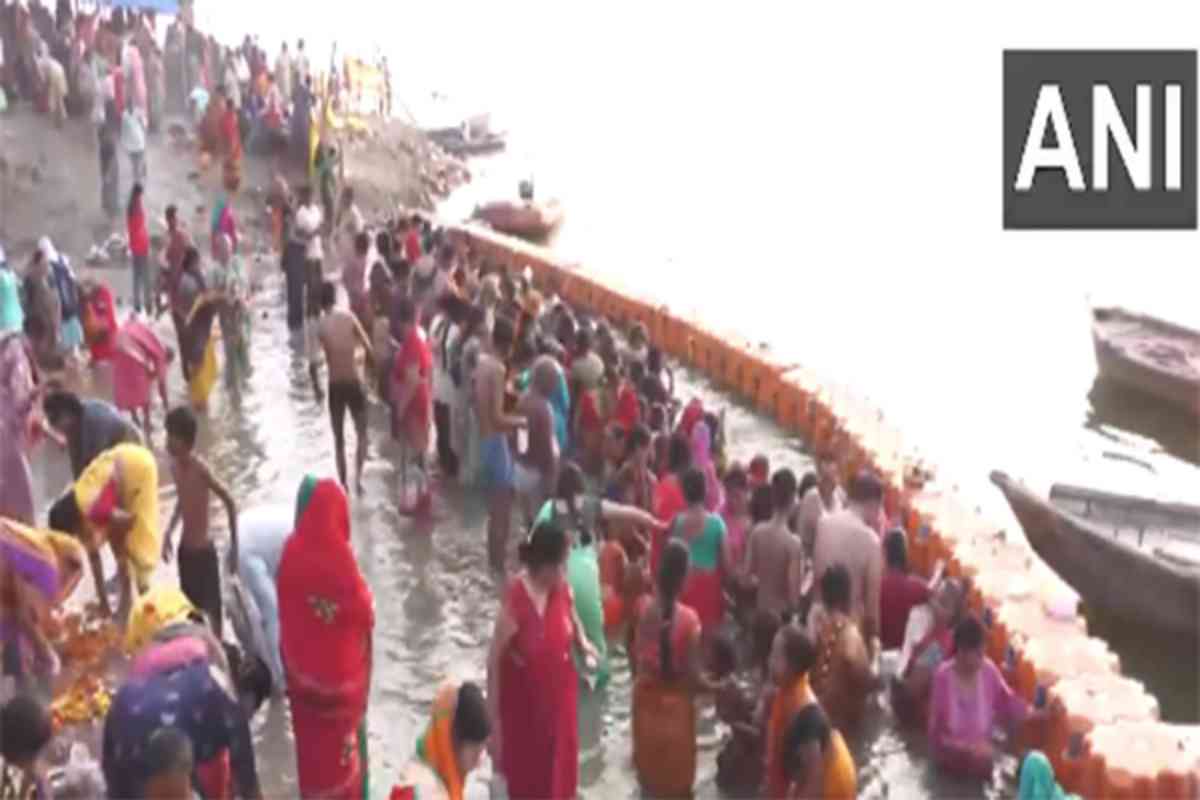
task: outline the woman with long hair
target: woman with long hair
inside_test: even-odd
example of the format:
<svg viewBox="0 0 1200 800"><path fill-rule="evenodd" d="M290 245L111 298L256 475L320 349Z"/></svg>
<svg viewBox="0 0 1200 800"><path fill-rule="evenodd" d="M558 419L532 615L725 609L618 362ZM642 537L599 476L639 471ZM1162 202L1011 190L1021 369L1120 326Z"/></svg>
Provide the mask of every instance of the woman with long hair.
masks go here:
<svg viewBox="0 0 1200 800"><path fill-rule="evenodd" d="M666 544L657 575L655 596L643 598L638 610L630 654L632 670L635 676L632 701L633 758L640 785L648 795L664 797L685 797L691 795L696 771L696 713L694 698L698 692L716 692L719 687L705 675L702 667L701 624L695 611L679 599L689 572L689 550L682 541L674 540Z"/></svg>
<svg viewBox="0 0 1200 800"><path fill-rule="evenodd" d="M493 763L505 779L509 798L575 798L578 780L579 735L578 724L578 674L571 653L573 647L582 651L585 662L596 662L596 653L574 611L572 593L566 578L566 563L570 548L567 533L553 521L535 525L518 552L524 568L508 582L495 627L488 662L488 697L493 719L499 720L500 730L491 740Z"/></svg>
<svg viewBox="0 0 1200 800"><path fill-rule="evenodd" d="M688 546L691 554L691 568L682 596L683 602L696 610L706 635L713 633L723 623L725 606L723 584L724 575L733 575L736 570L724 521L721 516L707 510L705 477L699 470L693 468L684 473L682 484L687 507L675 516L668 537L681 540Z"/></svg>
<svg viewBox="0 0 1200 800"><path fill-rule="evenodd" d="M337 481L307 476L301 485L297 502L296 528L283 549L277 580L280 623L280 642L297 752L300 796L344 799L368 797L365 720L372 668L374 608L372 593L359 569L350 538L350 519L347 497Z"/></svg>

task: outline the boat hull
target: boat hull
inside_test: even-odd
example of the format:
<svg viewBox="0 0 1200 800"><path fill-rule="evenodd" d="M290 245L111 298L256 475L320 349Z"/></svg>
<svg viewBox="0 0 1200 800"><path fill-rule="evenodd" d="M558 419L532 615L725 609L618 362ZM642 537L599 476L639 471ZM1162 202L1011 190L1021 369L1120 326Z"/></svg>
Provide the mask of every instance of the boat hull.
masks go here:
<svg viewBox="0 0 1200 800"><path fill-rule="evenodd" d="M494 229L504 233L529 238L542 238L554 230L562 220L563 212L558 203L553 201L546 203L530 203L498 201L479 207L474 216L484 221Z"/></svg>
<svg viewBox="0 0 1200 800"><path fill-rule="evenodd" d="M1112 616L1168 634L1195 638L1200 635L1200 571L1171 563L1108 534L1098 526L1061 509L999 472L993 472L991 478L1005 496L1033 548L1043 560L1080 593L1086 604L1103 610Z"/></svg>
<svg viewBox="0 0 1200 800"><path fill-rule="evenodd" d="M1156 319L1115 308L1093 310L1092 336L1099 374L1104 379L1151 397L1196 417L1200 417L1200 333ZM1156 358L1149 354L1148 344L1175 350L1182 355L1181 359Z"/></svg>

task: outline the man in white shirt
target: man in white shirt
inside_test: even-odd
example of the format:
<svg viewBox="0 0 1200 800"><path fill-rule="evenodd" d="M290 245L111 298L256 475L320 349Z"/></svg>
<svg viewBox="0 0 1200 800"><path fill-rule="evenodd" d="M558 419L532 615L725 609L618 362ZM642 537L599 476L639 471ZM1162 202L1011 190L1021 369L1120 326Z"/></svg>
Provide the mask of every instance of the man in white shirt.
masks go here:
<svg viewBox="0 0 1200 800"><path fill-rule="evenodd" d="M309 62L308 57L305 51L305 44L303 39L299 39L297 43L297 50L294 60L295 82L298 85L303 84L309 76Z"/></svg>
<svg viewBox="0 0 1200 800"><path fill-rule="evenodd" d="M294 230L296 238L305 243L305 279L307 293L306 310L307 317L311 320L316 318L320 311L320 290L322 279L323 248L321 234L323 223L323 214L319 204L315 202L311 186L305 185L299 191L300 205L296 212Z"/></svg>

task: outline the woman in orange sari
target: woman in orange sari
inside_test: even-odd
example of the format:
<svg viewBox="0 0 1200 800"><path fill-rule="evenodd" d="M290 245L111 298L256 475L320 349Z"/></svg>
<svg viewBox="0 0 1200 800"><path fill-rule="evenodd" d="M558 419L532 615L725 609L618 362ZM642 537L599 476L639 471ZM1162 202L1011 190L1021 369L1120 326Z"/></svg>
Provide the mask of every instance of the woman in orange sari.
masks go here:
<svg viewBox="0 0 1200 800"><path fill-rule="evenodd" d="M799 711L817 702L809 683L809 673L816 661L816 650L811 640L799 626L789 624L781 627L775 638L769 660L770 671L774 687L767 706L765 751L766 755L765 796L771 800L782 800L786 798L791 781L785 768L785 738L789 724Z"/></svg>
<svg viewBox="0 0 1200 800"><path fill-rule="evenodd" d="M284 548L277 577L282 659L285 669L298 761L299 794L304 797L347 799L368 797L364 727L372 663L373 597L358 567L351 544L348 502L338 482L305 477L297 501L297 526Z"/></svg>
<svg viewBox="0 0 1200 800"><path fill-rule="evenodd" d="M787 796L788 800L804 800L808 798L821 798L825 800L854 800L857 796L857 780L854 760L840 732L832 728L819 705L811 704L793 716L785 734L785 770L791 782Z"/></svg>
<svg viewBox="0 0 1200 800"><path fill-rule="evenodd" d="M720 688L703 674L700 640L701 624L695 611L677 600L688 574L690 557L688 547L676 539L665 546L657 579L657 597L644 597L640 606L631 651L635 679L632 702L632 717L634 760L640 784L647 795L661 797L691 797L696 767L696 713L693 696L700 691L715 692Z"/></svg>
<svg viewBox="0 0 1200 800"><path fill-rule="evenodd" d="M475 683L465 682L460 685L449 682L439 690L435 698L430 721L423 736L417 742L415 757L403 770L398 784L392 788L390 800L463 800L467 775L478 766L491 731L491 722L483 693Z"/></svg>

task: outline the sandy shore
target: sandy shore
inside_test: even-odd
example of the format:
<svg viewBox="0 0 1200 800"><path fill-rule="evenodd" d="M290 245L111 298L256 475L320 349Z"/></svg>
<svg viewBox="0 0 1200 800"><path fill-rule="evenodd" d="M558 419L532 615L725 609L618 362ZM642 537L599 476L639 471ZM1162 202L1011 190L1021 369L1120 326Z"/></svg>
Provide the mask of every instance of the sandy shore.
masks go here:
<svg viewBox="0 0 1200 800"><path fill-rule="evenodd" d="M93 245L103 245L114 233L125 239L124 216L109 220L100 204L99 160L95 129L87 120L70 120L59 130L47 119L24 106L0 116L0 239L14 268L20 273L41 235L50 236L59 250L70 257L79 277L106 280L124 305L130 292L131 269L124 253L94 266L85 260ZM390 213L399 207L431 209L466 171L461 164L445 156L415 130L396 121L374 120L368 135L343 141L346 183L355 187L359 207L370 218ZM161 133L148 138L148 182L145 198L153 237L164 233L163 211L174 203L180 210L190 230L204 234L198 238L206 243L210 205L219 191L219 162L202 173L194 144ZM306 180L301 169L283 159L247 155L243 165L243 185L234 202L245 254L269 250L265 195L273 174L280 169L294 187ZM131 185L129 162L122 154L120 195L123 204Z"/></svg>

